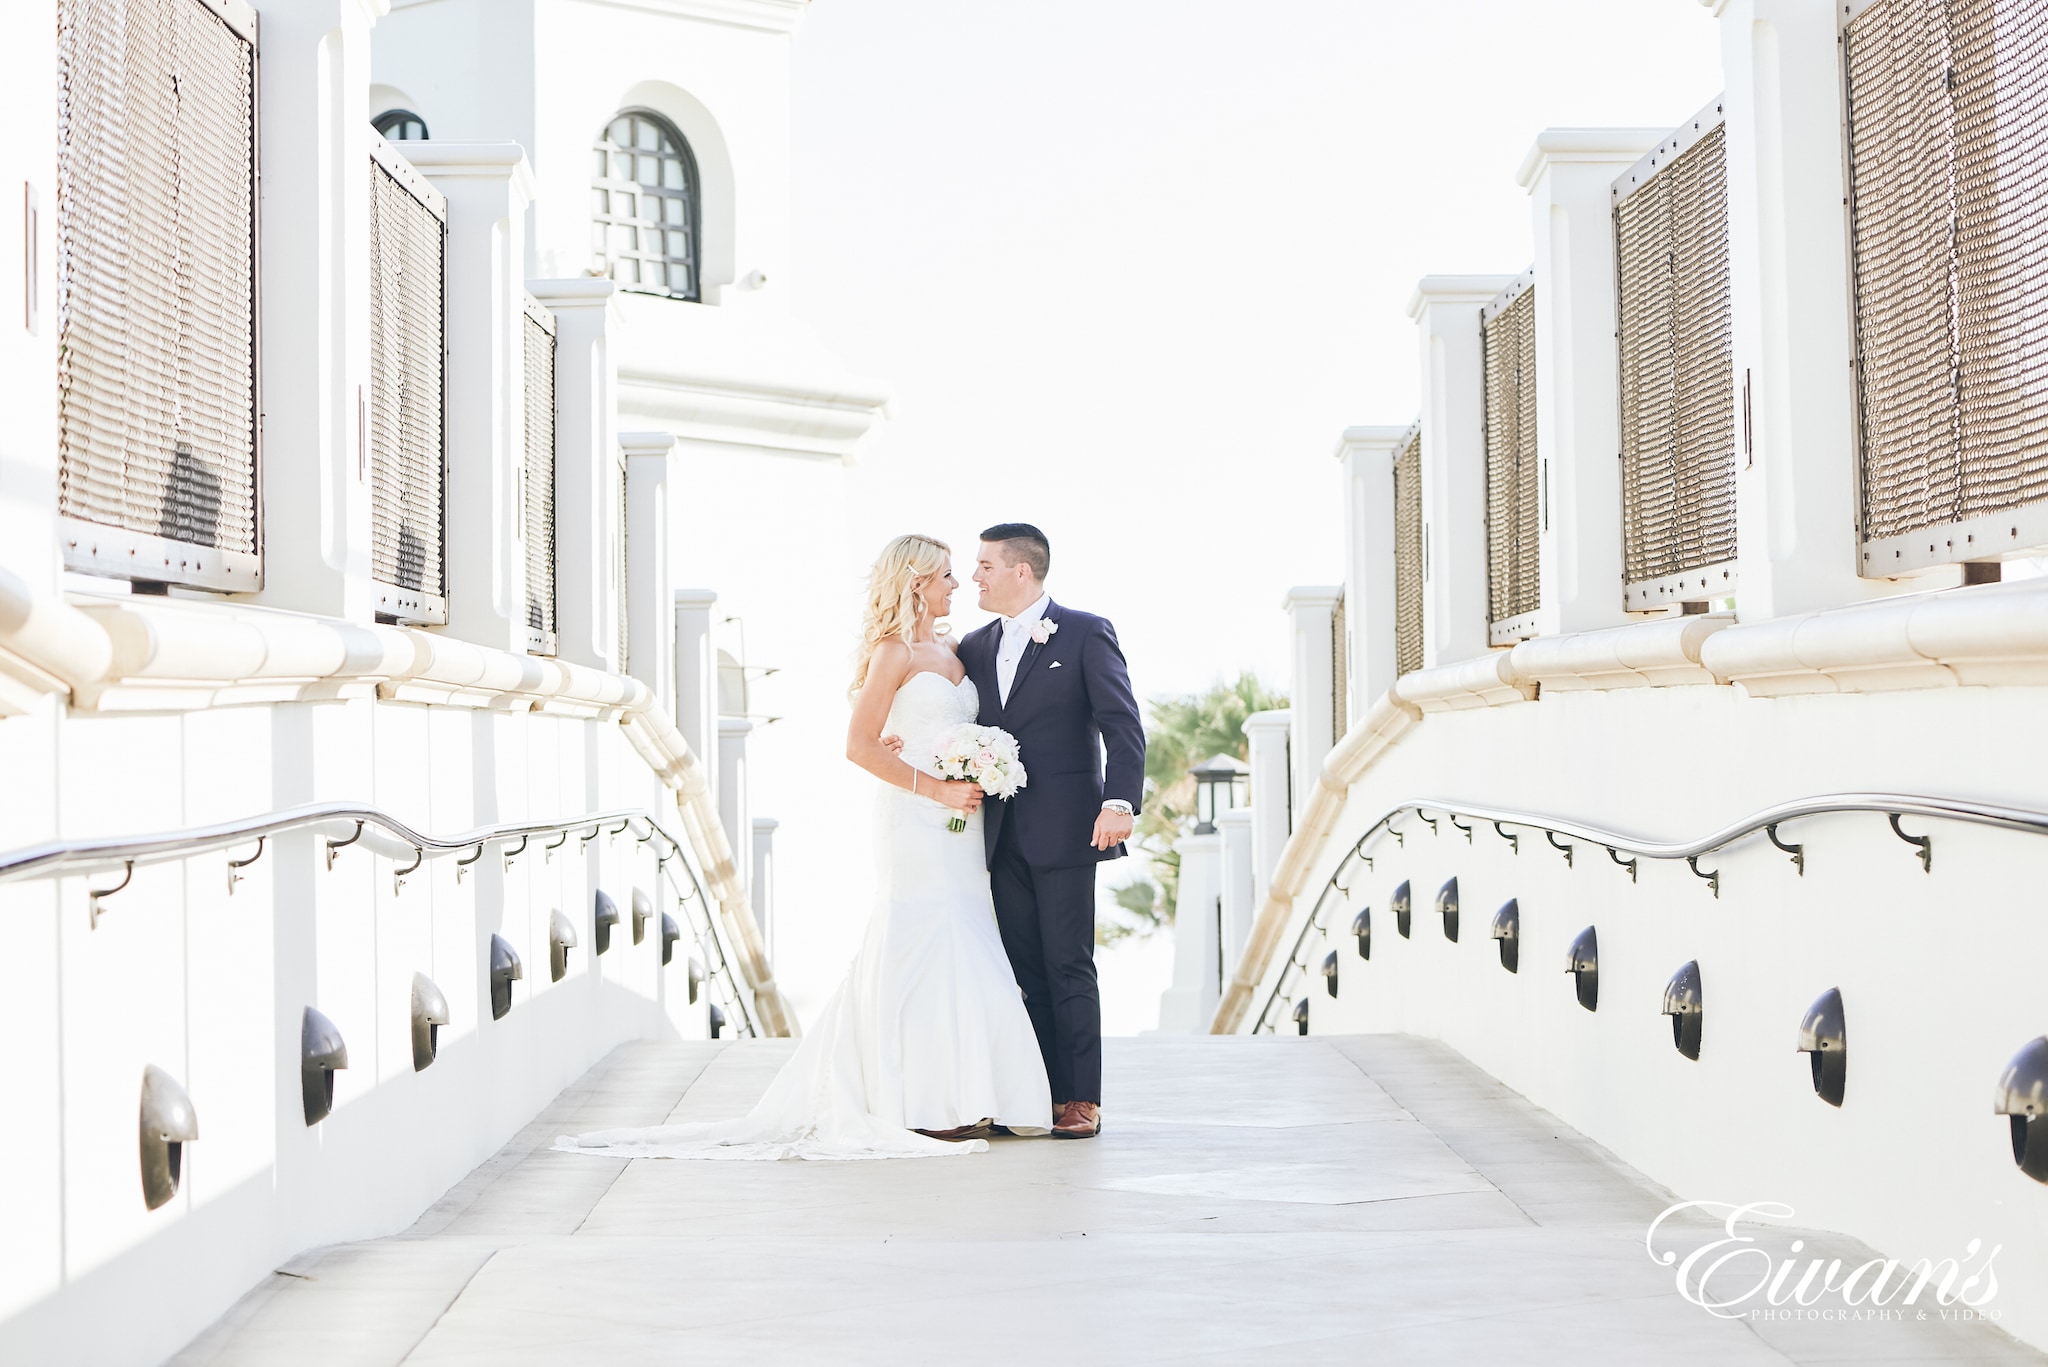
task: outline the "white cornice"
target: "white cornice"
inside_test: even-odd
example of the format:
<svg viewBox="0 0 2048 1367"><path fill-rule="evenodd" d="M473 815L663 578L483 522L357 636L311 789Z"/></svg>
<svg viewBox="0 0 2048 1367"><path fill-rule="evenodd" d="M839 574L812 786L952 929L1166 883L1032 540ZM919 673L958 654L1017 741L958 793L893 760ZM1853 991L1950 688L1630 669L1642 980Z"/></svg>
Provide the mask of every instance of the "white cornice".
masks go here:
<svg viewBox="0 0 2048 1367"><path fill-rule="evenodd" d="M1517 184L1527 191L1550 165L1591 164L1614 166L1616 170L1624 169L1660 143L1669 130L1664 128L1632 127L1596 128L1557 127L1543 130L1525 155L1517 171Z"/></svg>
<svg viewBox="0 0 2048 1367"><path fill-rule="evenodd" d="M1419 321L1425 309L1433 304L1446 303L1484 305L1493 301L1500 292L1520 277L1510 274L1494 275L1429 275L1419 280L1408 307L1408 317L1413 321Z"/></svg>
<svg viewBox="0 0 2048 1367"><path fill-rule="evenodd" d="M626 9L777 34L791 34L800 25L808 6L808 0L574 0L575 3L611 8Z"/></svg>

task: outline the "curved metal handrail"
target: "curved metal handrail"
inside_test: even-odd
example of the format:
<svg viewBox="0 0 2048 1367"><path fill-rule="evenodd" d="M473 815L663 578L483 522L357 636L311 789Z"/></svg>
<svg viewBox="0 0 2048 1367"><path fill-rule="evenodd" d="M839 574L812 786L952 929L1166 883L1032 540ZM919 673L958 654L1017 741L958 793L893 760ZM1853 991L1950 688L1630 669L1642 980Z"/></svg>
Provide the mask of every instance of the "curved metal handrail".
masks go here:
<svg viewBox="0 0 2048 1367"><path fill-rule="evenodd" d="M357 823L357 835L342 844L353 844L364 827L376 827L419 853L414 868L429 854L451 854L486 845L516 839L524 843L533 838L619 820L622 831L638 820L650 830L642 842L657 835L671 847L671 855L659 861L664 871L671 860L682 865L692 891L686 894L671 871L665 875L685 902L693 895L707 910L704 928L690 915L692 938L705 944L707 978L725 978L724 991L746 1034L758 1034L743 992L730 966L708 895L685 845L646 808L609 809L554 821L504 823L476 828L451 837L437 837L421 832L382 809L353 803L321 803L184 830L133 837L105 837L53 841L0 855L0 882L125 866L131 877L134 865L179 860L308 827Z"/></svg>
<svg viewBox="0 0 2048 1367"><path fill-rule="evenodd" d="M351 803L308 804L212 825L136 837L105 837L53 841L0 855L0 881L64 872L80 872L132 861L146 863L179 859L310 826L356 822L386 831L400 844L434 854L452 853L483 843L542 835L624 817L646 822L673 846L682 846L646 808L614 809L557 821L509 823L480 827L445 839L420 832L382 809Z"/></svg>
<svg viewBox="0 0 2048 1367"><path fill-rule="evenodd" d="M1618 864L1617 850L1656 860L1693 860L1761 832L1778 848L1792 854L1803 875L1803 846L1788 847L1776 838L1775 827L1799 818L1842 813L1869 813L1887 816L1900 839L1917 846L1924 867L1929 867L1931 838L1909 836L1897 828L1899 817L1951 820L2048 836L2048 812L1940 796L1868 792L1827 794L1783 803L1754 813L1694 841L1661 841L1585 823L1528 812L1433 798L1407 800L1386 810L1341 857L1308 914L1252 1028L1254 1035L1267 1028L1275 1005L1281 1001L1290 971L1307 969L1300 956L1311 933L1320 927L1325 904L1352 858L1365 859L1365 847L1403 813L1412 811L1427 820L1424 809L1494 823L1497 831L1510 840L1505 825L1543 832L1555 848L1557 836L1606 848ZM1718 871L1713 875L1699 874L1718 885Z"/></svg>

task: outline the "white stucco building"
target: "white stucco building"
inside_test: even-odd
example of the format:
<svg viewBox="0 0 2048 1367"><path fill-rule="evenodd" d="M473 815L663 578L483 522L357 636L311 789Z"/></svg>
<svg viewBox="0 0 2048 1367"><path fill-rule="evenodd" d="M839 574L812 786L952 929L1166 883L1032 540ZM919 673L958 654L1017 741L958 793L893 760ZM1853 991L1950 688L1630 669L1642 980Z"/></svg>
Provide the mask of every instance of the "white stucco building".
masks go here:
<svg viewBox="0 0 2048 1367"><path fill-rule="evenodd" d="M64 0L0 13L11 136L0 158L22 212L5 216L7 320L0 337L0 721L0 903L25 965L0 1007L0 1027L32 1045L0 1059L11 1191L0 1199L0 1359L131 1363L161 1360L298 1248L400 1229L620 1040L797 1030L760 930L775 907L836 897L829 855L849 840L833 792L790 780L817 753L840 753L853 586L841 530L848 464L886 414L887 394L820 348L791 309L788 59L803 0L399 0Z"/></svg>

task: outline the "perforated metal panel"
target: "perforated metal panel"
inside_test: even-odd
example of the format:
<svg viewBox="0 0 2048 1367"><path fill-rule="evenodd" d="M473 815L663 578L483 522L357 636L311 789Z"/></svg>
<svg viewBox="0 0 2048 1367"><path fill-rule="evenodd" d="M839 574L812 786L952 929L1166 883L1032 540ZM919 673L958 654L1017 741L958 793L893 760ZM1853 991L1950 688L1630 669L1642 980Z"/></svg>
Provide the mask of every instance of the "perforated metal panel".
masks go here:
<svg viewBox="0 0 2048 1367"><path fill-rule="evenodd" d="M241 3L214 5L198 0L58 0L57 246L59 433L58 495L66 564L88 571L238 590L260 588L260 517L257 485L255 99L254 15Z"/></svg>
<svg viewBox="0 0 2048 1367"><path fill-rule="evenodd" d="M619 497L617 583L617 671L622 674L630 671L629 599L629 564L628 534L629 520L627 464L623 459L619 462L617 475Z"/></svg>
<svg viewBox="0 0 2048 1367"><path fill-rule="evenodd" d="M370 304L371 308L367 449L372 501L372 576L379 592L379 612L402 621L446 621L444 566L445 200L381 140L371 160Z"/></svg>
<svg viewBox="0 0 2048 1367"><path fill-rule="evenodd" d="M1421 432L1419 423L1401 443L1394 462L1395 656L1397 675L1421 668L1424 660L1424 549L1421 483Z"/></svg>
<svg viewBox="0 0 2048 1367"><path fill-rule="evenodd" d="M1534 615L1540 602L1535 289L1532 271L1519 279L1481 312L1484 365L1484 419L1490 640L1494 645L1508 644L1535 634Z"/></svg>
<svg viewBox="0 0 2048 1367"><path fill-rule="evenodd" d="M1615 183L1625 605L1635 610L1721 596L1733 591L1736 547L1735 428L1724 132L1717 102Z"/></svg>
<svg viewBox="0 0 2048 1367"><path fill-rule="evenodd" d="M1843 35L1854 286L1864 574L1885 575L1933 564L1992 557L2048 544L2048 13L2037 0L1882 0L1852 13Z"/></svg>
<svg viewBox="0 0 2048 1367"><path fill-rule="evenodd" d="M552 655L556 652L555 389L555 339L553 317L539 302L528 295L523 319L525 420L524 513L527 645L531 653Z"/></svg>
<svg viewBox="0 0 2048 1367"><path fill-rule="evenodd" d="M1348 671L1347 618L1345 598L1340 594L1333 610L1331 626L1332 689L1332 740L1342 740L1348 729Z"/></svg>

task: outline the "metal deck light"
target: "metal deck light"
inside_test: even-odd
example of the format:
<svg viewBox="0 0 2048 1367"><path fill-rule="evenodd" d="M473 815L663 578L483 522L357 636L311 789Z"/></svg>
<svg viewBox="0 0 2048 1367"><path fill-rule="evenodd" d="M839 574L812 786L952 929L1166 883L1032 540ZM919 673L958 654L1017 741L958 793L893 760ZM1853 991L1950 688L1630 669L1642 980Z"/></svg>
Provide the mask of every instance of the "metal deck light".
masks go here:
<svg viewBox="0 0 2048 1367"><path fill-rule="evenodd" d="M1360 959L1370 960L1371 908L1364 908L1359 911L1352 921L1351 930L1357 941L1357 951Z"/></svg>
<svg viewBox="0 0 2048 1367"><path fill-rule="evenodd" d="M1324 958L1321 969L1328 995L1334 999L1339 995L1339 954L1333 949Z"/></svg>
<svg viewBox="0 0 2048 1367"><path fill-rule="evenodd" d="M334 1094L334 1070L348 1068L348 1059L345 1041L334 1023L315 1008L309 1006L304 1009L302 1020L301 1062L302 1104L307 1127L315 1126L331 1114Z"/></svg>
<svg viewBox="0 0 2048 1367"><path fill-rule="evenodd" d="M1512 973L1518 973L1519 957L1519 916L1518 899L1511 899L1495 913L1491 923L1490 936L1497 942L1502 967Z"/></svg>
<svg viewBox="0 0 2048 1367"><path fill-rule="evenodd" d="M1445 937L1452 942L1458 941L1459 923L1459 895L1457 878L1453 877L1442 886L1436 898L1436 910L1442 917Z"/></svg>
<svg viewBox="0 0 2048 1367"><path fill-rule="evenodd" d="M1670 1017L1674 1046L1686 1058L1696 1061L1700 1058L1703 1000L1700 974L1696 961L1689 961L1680 968L1667 983L1663 996L1662 1013Z"/></svg>
<svg viewBox="0 0 2048 1367"><path fill-rule="evenodd" d="M1597 939L1595 927L1587 926L1574 940L1568 950L1567 972L1574 974L1576 995L1581 1006L1588 1011L1597 1011L1598 989Z"/></svg>
<svg viewBox="0 0 2048 1367"><path fill-rule="evenodd" d="M1299 1035L1306 1036L1309 1032L1309 999L1305 997L1297 1002L1292 1013L1292 1019Z"/></svg>
<svg viewBox="0 0 2048 1367"><path fill-rule="evenodd" d="M439 1028L449 1023L450 1015L445 997L437 985L424 975L415 973L412 985L410 1007L412 1051L415 1071L421 1071L434 1062L437 1055Z"/></svg>
<svg viewBox="0 0 2048 1367"><path fill-rule="evenodd" d="M637 887L631 893L632 939L635 946L643 942L647 923L655 915L652 899L644 890Z"/></svg>
<svg viewBox="0 0 2048 1367"><path fill-rule="evenodd" d="M1842 995L1837 988L1830 988L1808 1007L1800 1024L1796 1049L1809 1054L1813 1087L1816 1094L1830 1105L1840 1107L1843 1103L1846 1075L1846 1034Z"/></svg>
<svg viewBox="0 0 2048 1367"><path fill-rule="evenodd" d="M1411 916L1412 910L1411 885L1409 881L1404 881L1395 890L1390 899L1390 904L1395 915L1397 932L1403 938L1411 938Z"/></svg>
<svg viewBox="0 0 2048 1367"><path fill-rule="evenodd" d="M611 930L620 923L620 913L614 900L603 889L597 889L594 898L594 952L600 956L609 950Z"/></svg>
<svg viewBox="0 0 2048 1367"><path fill-rule="evenodd" d="M493 933L490 944L490 980L491 1010L493 1019L502 1019L512 1007L512 982L523 979L523 966L515 948L503 937Z"/></svg>
<svg viewBox="0 0 2048 1367"><path fill-rule="evenodd" d="M140 1171L146 1207L152 1211L164 1205L176 1194L181 1176L182 1144L199 1139L196 1112L184 1089L167 1073L152 1064L145 1067L140 1096L139 1121Z"/></svg>
<svg viewBox="0 0 2048 1367"><path fill-rule="evenodd" d="M569 950L579 944L575 927L559 909L551 910L550 921L550 969L552 981L559 981L566 975Z"/></svg>
<svg viewBox="0 0 2048 1367"><path fill-rule="evenodd" d="M2042 1117L2048 1114L2048 1035L2026 1043L2008 1062L1996 1088L1994 1111L2009 1118L2014 1159L2022 1172L2040 1182L2048 1183L2048 1125L2042 1124Z"/></svg>

